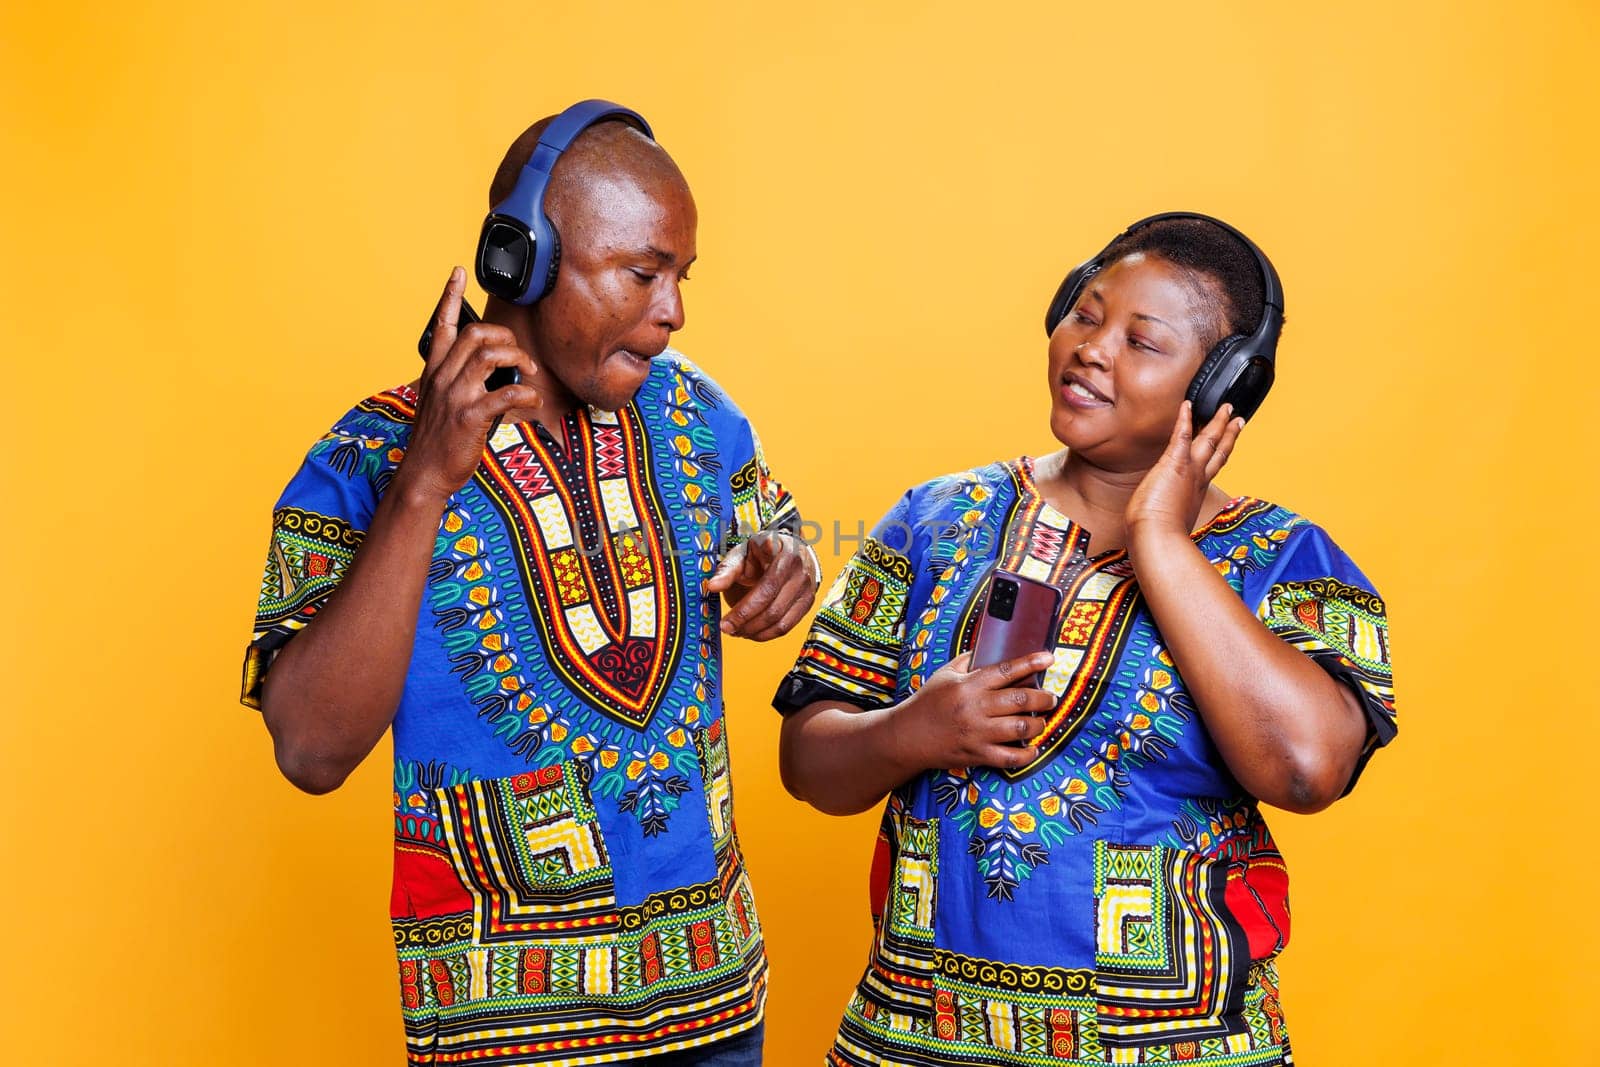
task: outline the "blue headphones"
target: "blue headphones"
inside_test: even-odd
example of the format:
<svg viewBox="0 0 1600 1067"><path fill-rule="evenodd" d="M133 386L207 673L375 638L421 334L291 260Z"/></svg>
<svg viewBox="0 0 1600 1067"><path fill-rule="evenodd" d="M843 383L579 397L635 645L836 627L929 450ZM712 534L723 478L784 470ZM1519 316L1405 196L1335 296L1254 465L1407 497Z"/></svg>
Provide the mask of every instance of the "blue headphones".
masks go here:
<svg viewBox="0 0 1600 1067"><path fill-rule="evenodd" d="M1232 403L1235 416L1250 419L1265 398L1275 378L1275 354L1284 314L1283 290L1277 272L1263 252L1239 230L1209 215L1187 212L1170 212L1150 216L1129 226L1092 259L1078 266L1066 276L1049 306L1045 322L1049 336L1072 309L1090 278L1106 266L1105 256L1116 243L1129 234L1152 223L1175 219L1201 220L1216 226L1239 240L1255 258L1263 283L1263 315L1250 335L1236 334L1223 338L1210 350L1188 387L1187 398L1192 402L1195 427L1206 425L1224 403Z"/></svg>
<svg viewBox="0 0 1600 1067"><path fill-rule="evenodd" d="M650 126L638 113L605 100L592 99L573 104L552 120L540 138L510 195L493 207L482 226L475 259L475 276L484 291L518 305L533 304L554 286L561 256L560 239L544 210L544 199L555 162L584 130L603 121L621 119L634 125L648 137L654 137Z"/></svg>

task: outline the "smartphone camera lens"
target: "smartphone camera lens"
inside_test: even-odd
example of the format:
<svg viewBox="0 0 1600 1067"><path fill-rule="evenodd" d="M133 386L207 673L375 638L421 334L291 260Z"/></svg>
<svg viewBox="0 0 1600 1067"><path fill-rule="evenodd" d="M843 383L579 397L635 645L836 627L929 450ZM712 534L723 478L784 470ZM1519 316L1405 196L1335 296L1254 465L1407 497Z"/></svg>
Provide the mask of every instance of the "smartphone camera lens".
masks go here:
<svg viewBox="0 0 1600 1067"><path fill-rule="evenodd" d="M1013 617L1018 591L1018 587L1015 581L1001 578L995 581L989 597L987 614L1002 621L1008 621Z"/></svg>

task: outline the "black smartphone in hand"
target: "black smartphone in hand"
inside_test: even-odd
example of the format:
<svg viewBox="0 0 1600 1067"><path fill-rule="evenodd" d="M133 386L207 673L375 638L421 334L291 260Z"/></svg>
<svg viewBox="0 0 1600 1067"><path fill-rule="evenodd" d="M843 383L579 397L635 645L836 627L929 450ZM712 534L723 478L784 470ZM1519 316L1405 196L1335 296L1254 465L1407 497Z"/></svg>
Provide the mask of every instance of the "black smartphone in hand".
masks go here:
<svg viewBox="0 0 1600 1067"><path fill-rule="evenodd" d="M1063 595L1059 587L997 568L993 573L976 632L971 669L977 669L1042 651L1053 651L1055 645L1056 621ZM1043 688L1043 671L1023 681L1035 688Z"/></svg>
<svg viewBox="0 0 1600 1067"><path fill-rule="evenodd" d="M515 367L496 367L485 381L486 390L492 391L508 385L520 384L520 371ZM464 296L460 302L457 323L457 331L482 320ZM425 361L430 353L433 335L434 319L431 315L419 340L418 347L419 353Z"/></svg>

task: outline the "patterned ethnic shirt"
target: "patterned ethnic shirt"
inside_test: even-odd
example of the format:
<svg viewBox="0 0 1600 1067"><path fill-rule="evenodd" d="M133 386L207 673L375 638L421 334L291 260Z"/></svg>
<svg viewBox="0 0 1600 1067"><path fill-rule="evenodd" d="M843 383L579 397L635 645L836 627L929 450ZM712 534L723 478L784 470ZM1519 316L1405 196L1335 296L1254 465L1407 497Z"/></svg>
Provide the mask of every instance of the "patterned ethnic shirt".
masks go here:
<svg viewBox="0 0 1600 1067"><path fill-rule="evenodd" d="M1027 458L935 480L910 490L880 523L834 584L774 705L786 712L824 698L875 708L903 701L946 661L969 648L993 564L1050 582L1064 590L1055 656L1044 685L1060 699L1043 729L1037 760L1012 772L979 767L927 772L896 790L887 801L873 873L875 936L869 965L848 1006L830 1057L833 1064L1071 1065L1168 1062L1237 1067L1290 1062L1273 961L1288 938L1287 873L1261 813L1221 760L1147 609L1125 552L1087 555L1088 533L1041 499ZM1361 765L1396 732L1386 614L1371 584L1320 528L1282 507L1245 497L1232 502L1193 538L1202 552L1266 625L1356 692L1370 721Z"/></svg>
<svg viewBox="0 0 1600 1067"><path fill-rule="evenodd" d="M668 349L632 401L618 412L581 409L566 419L561 442L539 425L500 426L472 478L447 504L436 539L404 690L393 724L395 854L392 914L409 1063L589 1064L700 1045L752 1028L765 1011L766 964L761 931L735 832L720 682L719 604L701 588L726 550L754 529L799 526L792 499L769 474L756 434L726 393L679 354ZM362 401L317 442L277 503L254 635L245 662L243 702L257 707L263 676L277 650L312 619L345 572L407 445L417 396L403 387Z"/></svg>

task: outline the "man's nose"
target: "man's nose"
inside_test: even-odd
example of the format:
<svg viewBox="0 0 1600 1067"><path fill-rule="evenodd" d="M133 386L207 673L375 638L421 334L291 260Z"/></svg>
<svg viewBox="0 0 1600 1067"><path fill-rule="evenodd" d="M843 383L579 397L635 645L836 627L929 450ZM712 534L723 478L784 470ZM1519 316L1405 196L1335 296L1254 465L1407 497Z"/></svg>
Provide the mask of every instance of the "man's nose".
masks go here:
<svg viewBox="0 0 1600 1067"><path fill-rule="evenodd" d="M685 312L679 283L674 279L658 297L652 309L653 321L670 332L680 330L685 323Z"/></svg>

